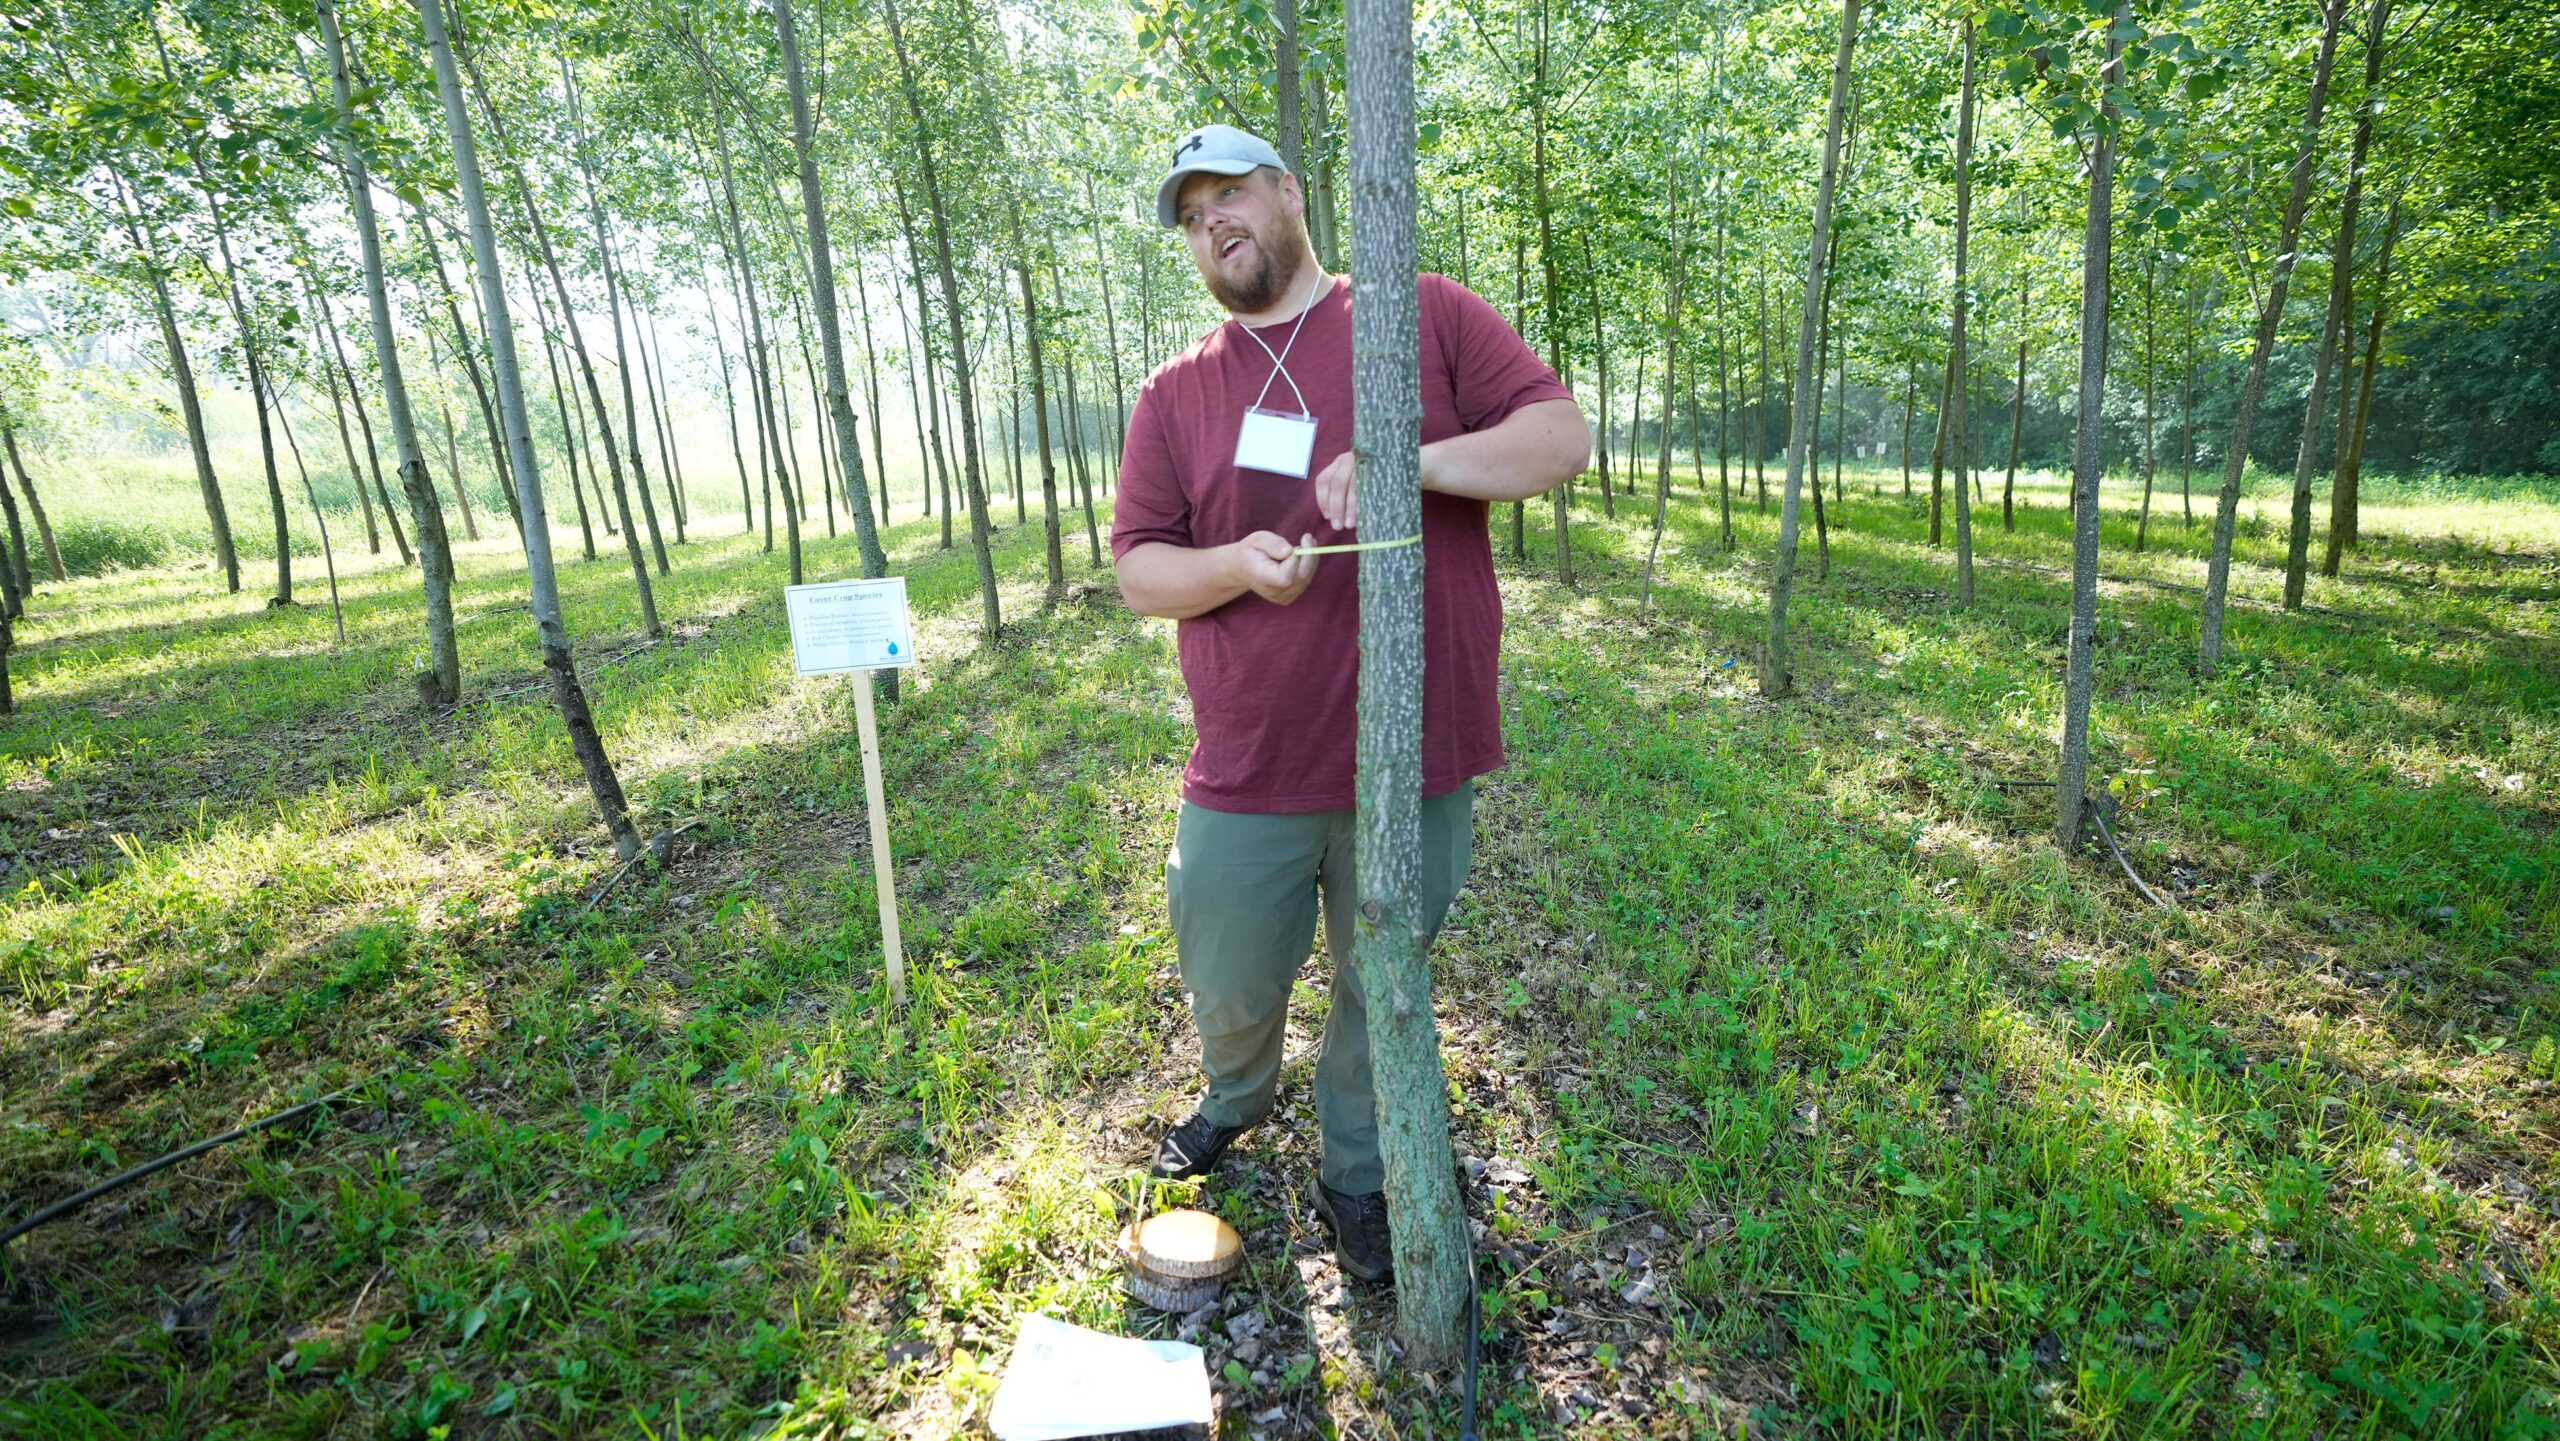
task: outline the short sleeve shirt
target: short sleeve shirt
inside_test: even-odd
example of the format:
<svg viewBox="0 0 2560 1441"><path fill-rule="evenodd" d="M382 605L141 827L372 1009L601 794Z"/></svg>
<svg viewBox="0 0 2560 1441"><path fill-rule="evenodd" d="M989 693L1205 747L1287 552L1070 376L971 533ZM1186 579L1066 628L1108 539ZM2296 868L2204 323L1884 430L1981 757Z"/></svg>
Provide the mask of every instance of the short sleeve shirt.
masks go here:
<svg viewBox="0 0 2560 1441"><path fill-rule="evenodd" d="M1274 357L1232 320L1159 369L1142 386L1128 424L1112 530L1114 559L1147 542L1209 549L1263 530L1328 545L1360 538L1328 526L1317 510L1312 480L1236 466L1237 431L1249 406L1292 407L1300 394L1317 422L1310 478L1351 447L1353 430L1351 294L1339 276L1290 342L1295 319L1257 331L1272 353L1287 348L1287 379L1272 383ZM1198 737L1182 779L1185 800L1212 810L1257 813L1319 812L1354 807L1359 555L1327 556L1297 601L1280 607L1250 592L1208 613L1178 621L1177 647ZM1497 685L1501 615L1485 502L1427 491L1422 497L1424 564L1423 792L1440 795L1504 764ZM1485 299L1441 275L1418 276L1423 443L1493 427L1525 405L1572 395Z"/></svg>

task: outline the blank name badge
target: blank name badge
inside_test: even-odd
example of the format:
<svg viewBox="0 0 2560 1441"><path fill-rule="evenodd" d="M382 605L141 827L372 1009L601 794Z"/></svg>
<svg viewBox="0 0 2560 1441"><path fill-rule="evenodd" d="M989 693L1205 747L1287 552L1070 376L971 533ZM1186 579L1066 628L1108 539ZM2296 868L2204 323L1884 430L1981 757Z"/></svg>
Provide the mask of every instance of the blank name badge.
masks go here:
<svg viewBox="0 0 2560 1441"><path fill-rule="evenodd" d="M1238 468L1259 470L1304 479L1309 475L1317 422L1312 416L1256 407L1245 411L1237 442L1234 462Z"/></svg>

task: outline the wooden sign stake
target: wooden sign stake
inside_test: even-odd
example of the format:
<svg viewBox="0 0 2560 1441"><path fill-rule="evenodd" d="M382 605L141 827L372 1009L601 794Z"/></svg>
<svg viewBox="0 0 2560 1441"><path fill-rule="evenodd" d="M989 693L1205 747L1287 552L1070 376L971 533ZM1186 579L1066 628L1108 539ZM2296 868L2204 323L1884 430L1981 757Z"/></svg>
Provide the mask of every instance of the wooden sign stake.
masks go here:
<svg viewBox="0 0 2560 1441"><path fill-rule="evenodd" d="M869 811L869 832L873 856L884 953L894 1003L903 1008L907 1000L902 948L887 819L872 677L863 673L856 680L856 704L860 745Z"/></svg>
<svg viewBox="0 0 2560 1441"><path fill-rule="evenodd" d="M799 584L785 588L785 605L792 638L795 671L802 676L855 673L859 741L867 799L869 837L873 853L883 952L894 1005L902 1009L908 1000L889 834L875 696L869 671L915 664L914 646L903 577Z"/></svg>

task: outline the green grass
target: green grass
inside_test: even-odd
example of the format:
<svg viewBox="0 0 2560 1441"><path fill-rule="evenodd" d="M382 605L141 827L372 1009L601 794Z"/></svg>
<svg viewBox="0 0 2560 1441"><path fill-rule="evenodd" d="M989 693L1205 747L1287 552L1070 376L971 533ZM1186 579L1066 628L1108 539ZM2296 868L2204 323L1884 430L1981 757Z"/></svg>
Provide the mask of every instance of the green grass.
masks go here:
<svg viewBox="0 0 2560 1441"><path fill-rule="evenodd" d="M2095 746L2133 866L2180 909L2148 908L2105 856L2053 849L2049 793L1990 784L2050 774L2067 600L2060 492L2039 476L2014 536L1987 520L1970 610L1894 475L1854 471L1828 574L1798 587L1798 699L1763 703L1753 680L1773 522L1743 504L1729 554L1684 470L1650 620L1634 617L1646 533L1577 501L1579 592L1558 588L1544 540L1505 574L1508 768L1481 791L1477 866L1437 954L1456 1122L1488 1258L1488 1434L2539 1435L2552 1430L2560 776L2560 508L2537 492L2480 503L2377 486L2350 573L2279 615L2280 515L2255 493L2236 564L2230 664L2208 681L2192 665L2206 526L2180 527L2173 491L2138 557L2121 487L2109 491ZM619 562L563 565L564 596L608 743L648 827L698 819L674 865L585 904L611 867L540 691L519 574L495 540L463 556L464 705L422 718L405 680L421 642L415 588L397 567L353 567L344 650L324 612L207 595L202 570L142 572L48 590L14 659L24 711L0 738L0 842L21 862L0 931L0 1217L200 1135L363 1077L357 1098L151 1179L15 1246L0 1277L0 1430L12 1435L947 1434L975 1426L1025 1310L1169 1335L1116 1291L1109 1249L1155 1127L1180 1115L1196 1081L1159 876L1189 727L1167 625L1130 619L1070 536L1074 595L1041 615L1036 527L1001 534L1007 639L980 645L970 563L914 522L889 536L916 603L924 661L882 721L915 1005L887 1008L845 683L791 678L780 569L729 521L679 551L659 598L675 638L645 649ZM1268 1317L1256 1347L1208 1330L1232 1434L1450 1434L1455 1408L1381 1353L1392 1300L1337 1284L1294 1190L1315 1160L1304 1051L1324 1006L1309 969L1280 1111L1204 1192L1249 1238L1234 1306ZM850 540L817 540L812 576L853 574Z"/></svg>

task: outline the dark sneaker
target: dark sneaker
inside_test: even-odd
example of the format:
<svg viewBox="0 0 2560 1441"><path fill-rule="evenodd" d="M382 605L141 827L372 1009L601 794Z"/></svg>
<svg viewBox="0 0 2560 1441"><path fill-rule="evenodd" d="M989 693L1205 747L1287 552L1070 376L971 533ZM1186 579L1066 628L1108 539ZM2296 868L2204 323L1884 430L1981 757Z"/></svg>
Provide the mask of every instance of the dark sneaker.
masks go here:
<svg viewBox="0 0 2560 1441"><path fill-rule="evenodd" d="M1332 1189L1319 1179L1314 1183L1313 1196L1317 1212L1334 1233L1337 1262L1342 1271L1362 1281L1377 1282L1389 1279L1392 1267L1390 1234L1385 1199L1382 1191L1356 1196Z"/></svg>
<svg viewBox="0 0 2560 1441"><path fill-rule="evenodd" d="M1188 1180L1203 1175L1213 1167L1230 1144L1248 1128L1219 1126L1196 1112L1165 1133L1160 1141L1149 1174L1156 1179Z"/></svg>

